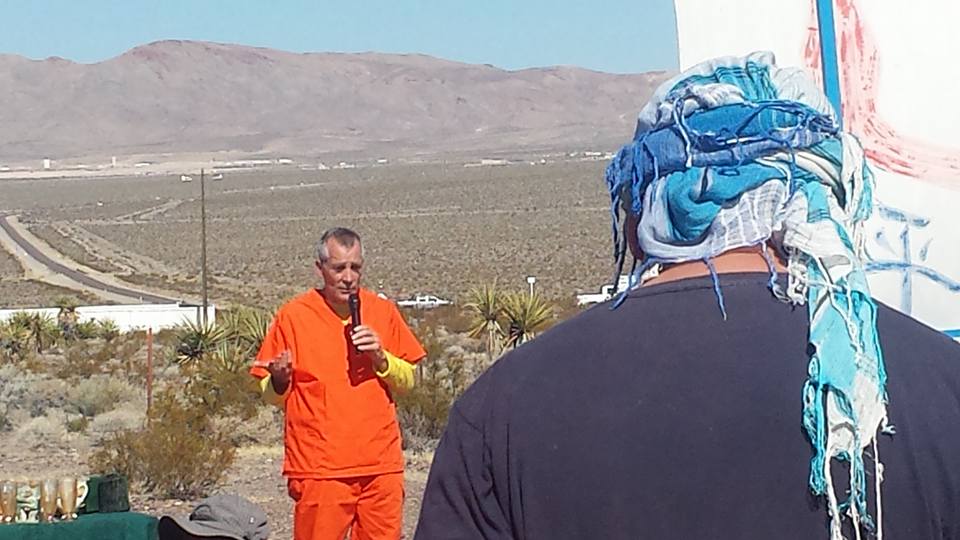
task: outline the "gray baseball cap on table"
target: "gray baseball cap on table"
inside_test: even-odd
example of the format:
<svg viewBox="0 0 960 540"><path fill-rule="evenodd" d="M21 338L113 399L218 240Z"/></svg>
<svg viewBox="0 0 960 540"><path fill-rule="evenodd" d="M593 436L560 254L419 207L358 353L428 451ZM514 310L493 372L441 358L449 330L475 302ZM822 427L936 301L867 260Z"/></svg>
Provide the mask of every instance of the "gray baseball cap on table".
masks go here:
<svg viewBox="0 0 960 540"><path fill-rule="evenodd" d="M189 535L200 537L220 537L238 540L268 540L270 531L266 515L259 506L239 496L230 494L219 494L201 500L188 517L180 516L162 516L161 521L161 529L163 529L164 521L171 522Z"/></svg>

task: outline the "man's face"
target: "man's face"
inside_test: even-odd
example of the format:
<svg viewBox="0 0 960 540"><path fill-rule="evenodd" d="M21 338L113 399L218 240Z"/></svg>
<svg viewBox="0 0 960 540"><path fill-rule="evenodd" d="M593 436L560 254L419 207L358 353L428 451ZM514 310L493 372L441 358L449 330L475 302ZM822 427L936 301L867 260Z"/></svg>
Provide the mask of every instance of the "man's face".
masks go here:
<svg viewBox="0 0 960 540"><path fill-rule="evenodd" d="M328 301L339 304L347 303L350 295L358 291L362 273L363 259L361 253L361 246L359 242L355 242L353 246L348 248L331 238L325 242L329 256L325 262L317 261L316 266L324 283L323 292Z"/></svg>

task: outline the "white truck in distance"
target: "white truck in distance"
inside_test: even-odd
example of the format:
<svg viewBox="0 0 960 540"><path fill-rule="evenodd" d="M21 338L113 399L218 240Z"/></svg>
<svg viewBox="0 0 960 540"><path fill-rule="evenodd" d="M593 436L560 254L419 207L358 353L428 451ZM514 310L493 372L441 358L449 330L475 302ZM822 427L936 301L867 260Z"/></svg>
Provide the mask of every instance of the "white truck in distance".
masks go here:
<svg viewBox="0 0 960 540"><path fill-rule="evenodd" d="M412 308L432 308L444 305L450 305L452 302L433 295L418 295L411 299L401 300L396 302L398 306Z"/></svg>
<svg viewBox="0 0 960 540"><path fill-rule="evenodd" d="M577 305L580 306L604 302L612 298L613 284L608 284L600 288L600 293L590 293L577 295ZM629 285L630 275L621 275L618 282L617 291L622 293Z"/></svg>

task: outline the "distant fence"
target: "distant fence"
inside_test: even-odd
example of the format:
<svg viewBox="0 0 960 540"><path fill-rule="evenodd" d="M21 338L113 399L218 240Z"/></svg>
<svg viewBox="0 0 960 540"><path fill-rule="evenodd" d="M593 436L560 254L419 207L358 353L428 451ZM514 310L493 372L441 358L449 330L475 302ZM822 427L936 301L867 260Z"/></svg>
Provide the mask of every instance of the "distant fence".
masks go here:
<svg viewBox="0 0 960 540"><path fill-rule="evenodd" d="M101 321L110 320L116 324L120 331L143 330L150 328L155 331L174 327L186 321L202 322L203 307L199 305L185 304L132 304L130 305L109 305L81 306L76 308L78 322L93 320ZM25 308L21 309L0 309L0 321L4 321L17 312L40 313L56 318L59 313L59 308ZM216 307L208 304L207 317L210 322L215 321Z"/></svg>

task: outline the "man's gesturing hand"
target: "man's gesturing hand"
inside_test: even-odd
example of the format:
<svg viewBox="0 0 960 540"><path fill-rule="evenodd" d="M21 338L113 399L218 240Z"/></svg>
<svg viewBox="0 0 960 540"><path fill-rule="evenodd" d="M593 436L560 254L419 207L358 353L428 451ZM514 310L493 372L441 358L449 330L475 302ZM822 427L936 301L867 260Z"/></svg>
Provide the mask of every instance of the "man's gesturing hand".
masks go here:
<svg viewBox="0 0 960 540"><path fill-rule="evenodd" d="M267 368L271 377L271 383L276 394L283 394L287 389L291 380L292 367L289 351L285 351L269 362Z"/></svg>
<svg viewBox="0 0 960 540"><path fill-rule="evenodd" d="M383 372L387 367L387 361L382 346L379 335L372 329L366 326L361 325L354 327L351 337L354 345L359 352L369 354L372 359L374 367L377 371Z"/></svg>

